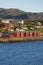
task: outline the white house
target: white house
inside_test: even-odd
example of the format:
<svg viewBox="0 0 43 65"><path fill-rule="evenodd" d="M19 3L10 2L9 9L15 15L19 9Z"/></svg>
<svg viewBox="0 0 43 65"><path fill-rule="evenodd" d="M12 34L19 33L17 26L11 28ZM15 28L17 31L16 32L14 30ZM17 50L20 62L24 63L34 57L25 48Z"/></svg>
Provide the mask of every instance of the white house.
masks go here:
<svg viewBox="0 0 43 65"><path fill-rule="evenodd" d="M9 23L11 21L7 20L2 20L3 23Z"/></svg>
<svg viewBox="0 0 43 65"><path fill-rule="evenodd" d="M23 32L25 30L16 28L16 31L20 31Z"/></svg>

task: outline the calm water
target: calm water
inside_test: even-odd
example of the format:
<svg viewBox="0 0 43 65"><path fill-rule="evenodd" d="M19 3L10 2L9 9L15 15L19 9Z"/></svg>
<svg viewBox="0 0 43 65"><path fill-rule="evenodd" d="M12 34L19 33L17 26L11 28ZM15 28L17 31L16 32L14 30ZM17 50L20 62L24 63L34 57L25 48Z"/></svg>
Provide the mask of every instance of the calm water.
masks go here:
<svg viewBox="0 0 43 65"><path fill-rule="evenodd" d="M7 44L9 43L3 44L5 43L0 43L0 65L43 65L43 41L37 41L35 42L23 42L13 43Z"/></svg>

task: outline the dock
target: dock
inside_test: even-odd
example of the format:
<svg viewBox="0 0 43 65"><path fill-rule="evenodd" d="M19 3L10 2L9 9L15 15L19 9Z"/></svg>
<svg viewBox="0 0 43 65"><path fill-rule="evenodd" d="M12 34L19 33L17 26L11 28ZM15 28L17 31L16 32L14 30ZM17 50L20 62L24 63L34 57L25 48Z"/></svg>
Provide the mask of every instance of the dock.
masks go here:
<svg viewBox="0 0 43 65"><path fill-rule="evenodd" d="M3 42L1 43L5 42L3 43L10 42L25 42L29 41L27 42L32 41L42 41L43 40L43 36L39 36L41 37L31 37L25 38L27 37L23 38L11 38L3 39L5 38L0 38L0 43Z"/></svg>

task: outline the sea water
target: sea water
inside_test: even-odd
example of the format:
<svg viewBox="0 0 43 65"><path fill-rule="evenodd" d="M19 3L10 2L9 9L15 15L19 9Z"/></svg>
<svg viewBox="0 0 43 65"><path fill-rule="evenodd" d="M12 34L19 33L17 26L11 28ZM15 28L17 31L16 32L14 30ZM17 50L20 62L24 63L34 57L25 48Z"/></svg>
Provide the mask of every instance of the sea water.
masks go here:
<svg viewBox="0 0 43 65"><path fill-rule="evenodd" d="M33 42L21 42L7 43L0 43L0 65L43 65L43 41L35 41Z"/></svg>

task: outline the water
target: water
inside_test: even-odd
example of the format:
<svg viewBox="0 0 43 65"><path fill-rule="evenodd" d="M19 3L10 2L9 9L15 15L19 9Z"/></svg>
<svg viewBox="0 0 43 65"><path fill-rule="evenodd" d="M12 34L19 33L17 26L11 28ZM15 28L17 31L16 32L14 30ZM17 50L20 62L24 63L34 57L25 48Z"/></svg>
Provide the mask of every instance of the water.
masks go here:
<svg viewBox="0 0 43 65"><path fill-rule="evenodd" d="M19 42L13 43L7 44L9 43L3 44L5 43L0 43L0 65L43 65L43 41L37 41L35 42Z"/></svg>

